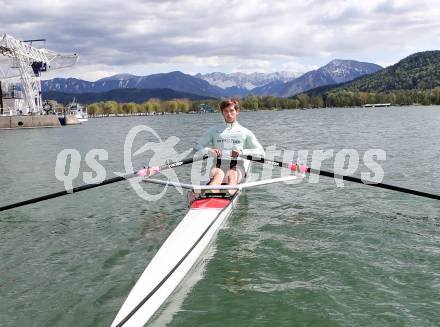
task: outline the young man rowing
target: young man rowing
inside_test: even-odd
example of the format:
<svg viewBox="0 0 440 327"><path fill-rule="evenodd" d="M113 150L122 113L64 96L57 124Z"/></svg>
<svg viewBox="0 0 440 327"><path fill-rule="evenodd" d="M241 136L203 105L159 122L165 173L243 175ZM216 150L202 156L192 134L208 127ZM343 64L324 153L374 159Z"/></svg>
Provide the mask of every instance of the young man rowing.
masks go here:
<svg viewBox="0 0 440 327"><path fill-rule="evenodd" d="M245 174L242 164L242 162L236 158L241 155L252 155L264 157L264 149L250 130L240 125L237 121L237 117L239 113L239 103L235 100L230 99L221 102L220 108L225 122L212 127L198 141L194 148L197 151L202 151L217 157L216 165L211 169L211 179L208 185L220 185L224 182L229 185L236 185ZM237 190L229 190L230 195L234 194Z"/></svg>

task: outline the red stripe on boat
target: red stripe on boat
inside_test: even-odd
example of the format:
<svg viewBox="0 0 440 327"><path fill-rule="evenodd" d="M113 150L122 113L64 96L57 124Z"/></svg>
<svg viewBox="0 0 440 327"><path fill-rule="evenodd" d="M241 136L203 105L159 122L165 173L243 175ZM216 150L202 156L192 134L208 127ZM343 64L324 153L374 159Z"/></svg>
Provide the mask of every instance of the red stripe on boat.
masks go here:
<svg viewBox="0 0 440 327"><path fill-rule="evenodd" d="M191 209L222 209L229 205L230 201L229 199L217 198L207 198L203 199L199 199L194 201L191 205Z"/></svg>

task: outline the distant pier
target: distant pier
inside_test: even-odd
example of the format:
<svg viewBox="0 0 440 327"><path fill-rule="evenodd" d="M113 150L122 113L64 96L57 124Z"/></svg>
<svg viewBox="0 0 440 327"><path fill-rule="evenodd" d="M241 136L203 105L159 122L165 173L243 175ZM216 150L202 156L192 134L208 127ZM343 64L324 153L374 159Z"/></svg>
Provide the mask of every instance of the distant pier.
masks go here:
<svg viewBox="0 0 440 327"><path fill-rule="evenodd" d="M0 116L0 129L23 129L32 128L55 127L61 127L60 121L59 121L57 116L53 115L17 115L15 116Z"/></svg>
<svg viewBox="0 0 440 327"><path fill-rule="evenodd" d="M374 104L368 104L362 105L363 108L367 108L384 107L390 107L391 105L391 103L376 103Z"/></svg>

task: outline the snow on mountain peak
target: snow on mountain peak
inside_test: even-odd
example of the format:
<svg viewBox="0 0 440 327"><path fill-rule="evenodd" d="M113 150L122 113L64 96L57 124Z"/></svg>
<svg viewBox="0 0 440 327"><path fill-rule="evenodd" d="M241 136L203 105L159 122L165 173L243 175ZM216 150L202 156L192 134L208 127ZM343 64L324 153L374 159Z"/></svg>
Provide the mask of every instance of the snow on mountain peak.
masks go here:
<svg viewBox="0 0 440 327"><path fill-rule="evenodd" d="M212 85L214 85L224 89L231 87L235 87L250 90L256 87L262 86L275 81L287 82L292 80L298 77L301 73L290 72L286 71L280 71L282 72L266 73L251 73L249 74L240 72L225 74L227 73L216 72L204 74L196 74L195 77L200 78L206 81Z"/></svg>

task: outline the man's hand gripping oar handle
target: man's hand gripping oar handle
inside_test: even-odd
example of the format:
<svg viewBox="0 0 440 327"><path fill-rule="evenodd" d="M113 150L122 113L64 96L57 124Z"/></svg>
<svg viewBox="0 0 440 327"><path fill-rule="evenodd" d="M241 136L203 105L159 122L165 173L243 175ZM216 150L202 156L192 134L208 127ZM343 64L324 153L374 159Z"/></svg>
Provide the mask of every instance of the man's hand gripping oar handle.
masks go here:
<svg viewBox="0 0 440 327"><path fill-rule="evenodd" d="M156 174L160 172L161 170L159 166L155 166L151 167L145 167L137 172L137 176L142 177L149 177Z"/></svg>

